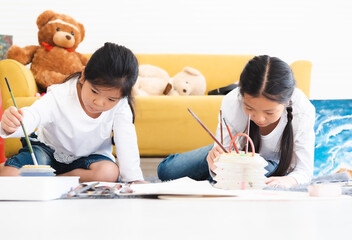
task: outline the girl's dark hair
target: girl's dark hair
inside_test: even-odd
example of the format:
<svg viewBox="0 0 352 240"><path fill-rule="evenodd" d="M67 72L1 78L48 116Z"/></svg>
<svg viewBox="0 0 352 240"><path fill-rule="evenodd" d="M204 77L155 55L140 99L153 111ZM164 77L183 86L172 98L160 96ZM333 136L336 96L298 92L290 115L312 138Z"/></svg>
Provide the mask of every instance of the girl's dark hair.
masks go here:
<svg viewBox="0 0 352 240"><path fill-rule="evenodd" d="M264 55L255 57L247 63L240 77L239 85L240 89L240 93L243 97L245 93L253 97L263 96L270 100L283 104L288 104L287 111L287 123L285 128L281 137L280 150L279 148L280 161L278 167L272 175L278 176L282 176L286 175L290 166L292 160L293 150L292 110L291 97L295 88L295 80L290 66L279 58ZM261 144L261 140L259 128L255 123L251 121L250 126L250 135L256 148L256 152L259 152Z"/></svg>
<svg viewBox="0 0 352 240"><path fill-rule="evenodd" d="M122 97L127 97L130 106L133 114L133 122L134 120L134 115L132 91L132 87L136 82L138 75L138 63L137 59L131 50L123 46L118 45L113 43L106 42L103 47L100 48L96 51L94 53L89 60L85 68L84 73L85 79L94 85L99 86L109 87L113 87L121 89Z"/></svg>
<svg viewBox="0 0 352 240"><path fill-rule="evenodd" d="M93 85L98 86L117 88L121 90L122 97L127 97L129 106L130 106L133 116L133 123L135 118L134 113L132 91L132 87L136 82L138 75L138 63L137 59L130 49L114 43L105 42L104 46L95 51L89 60L84 71L84 78ZM77 76L80 77L82 73L78 72L70 75L67 79Z"/></svg>

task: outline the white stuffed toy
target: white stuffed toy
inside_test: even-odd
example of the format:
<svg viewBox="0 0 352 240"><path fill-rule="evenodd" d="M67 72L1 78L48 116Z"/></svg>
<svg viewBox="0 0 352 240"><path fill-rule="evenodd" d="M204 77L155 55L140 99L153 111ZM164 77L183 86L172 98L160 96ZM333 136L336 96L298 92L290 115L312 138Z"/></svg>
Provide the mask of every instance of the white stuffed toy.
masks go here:
<svg viewBox="0 0 352 240"><path fill-rule="evenodd" d="M132 95L137 96L165 95L171 90L171 86L169 82L170 78L168 73L164 70L156 66L145 64L147 65L139 65L139 72L138 77L136 83L133 88Z"/></svg>
<svg viewBox="0 0 352 240"><path fill-rule="evenodd" d="M172 83L172 87L171 91L169 91L168 95L174 96L181 95L179 96L198 95L204 95L206 91L206 81L203 75L197 70L193 68L189 67L185 67L182 71L176 74L171 80Z"/></svg>

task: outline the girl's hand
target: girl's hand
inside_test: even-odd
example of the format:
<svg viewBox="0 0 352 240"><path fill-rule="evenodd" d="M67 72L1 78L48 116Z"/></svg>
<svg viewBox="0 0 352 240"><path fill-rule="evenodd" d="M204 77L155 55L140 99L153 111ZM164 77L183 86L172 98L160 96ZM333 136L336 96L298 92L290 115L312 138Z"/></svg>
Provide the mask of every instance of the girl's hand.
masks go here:
<svg viewBox="0 0 352 240"><path fill-rule="evenodd" d="M5 110L2 116L1 125L6 134L11 134L15 132L21 125L20 123L23 119L23 114L22 110L20 110L13 106L11 106Z"/></svg>
<svg viewBox="0 0 352 240"><path fill-rule="evenodd" d="M295 178L290 176L284 176L280 177L269 177L265 182L268 186L277 187L289 188L294 186L298 184Z"/></svg>
<svg viewBox="0 0 352 240"><path fill-rule="evenodd" d="M214 171L216 169L216 165L214 165L214 161L219 155L223 153L223 150L218 145L214 145L214 146L209 153L208 152L207 159L208 165L211 171Z"/></svg>
<svg viewBox="0 0 352 240"><path fill-rule="evenodd" d="M135 181L129 183L139 184L143 184L150 183L150 182L143 180L139 180Z"/></svg>

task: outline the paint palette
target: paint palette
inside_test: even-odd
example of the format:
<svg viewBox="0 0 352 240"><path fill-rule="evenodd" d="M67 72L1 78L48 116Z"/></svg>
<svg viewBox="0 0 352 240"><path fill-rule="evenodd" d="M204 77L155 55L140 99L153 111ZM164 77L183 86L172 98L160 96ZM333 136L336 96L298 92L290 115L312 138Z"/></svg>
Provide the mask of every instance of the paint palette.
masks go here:
<svg viewBox="0 0 352 240"><path fill-rule="evenodd" d="M55 176L55 170L48 165L24 165L23 167L19 169L21 177L22 176L47 176L45 177L51 176Z"/></svg>

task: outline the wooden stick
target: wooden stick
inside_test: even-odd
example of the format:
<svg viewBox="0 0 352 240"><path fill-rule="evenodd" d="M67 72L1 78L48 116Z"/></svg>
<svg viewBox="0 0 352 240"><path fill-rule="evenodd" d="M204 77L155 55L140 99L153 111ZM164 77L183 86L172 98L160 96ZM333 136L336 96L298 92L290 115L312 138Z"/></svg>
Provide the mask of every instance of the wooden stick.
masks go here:
<svg viewBox="0 0 352 240"><path fill-rule="evenodd" d="M247 135L249 136L250 125L250 121L251 117L249 113L248 117L247 128ZM248 151L248 139L247 137L246 144L246 148L245 152L247 155ZM252 151L254 151L253 148Z"/></svg>
<svg viewBox="0 0 352 240"><path fill-rule="evenodd" d="M222 118L222 111L220 108L220 125L221 139L221 144L223 144L223 134L222 121L223 121Z"/></svg>
<svg viewBox="0 0 352 240"><path fill-rule="evenodd" d="M227 124L225 118L223 118L223 120L228 131L229 135L231 139L231 141L233 137L228 125ZM238 150L236 145L234 145L236 151L238 154ZM230 153L232 149L231 150L231 145L230 145L229 149Z"/></svg>
<svg viewBox="0 0 352 240"><path fill-rule="evenodd" d="M210 131L200 120L189 108L187 108L188 110L191 114L206 131L213 139L221 148L225 153L229 153L228 152L224 147L216 138Z"/></svg>
<svg viewBox="0 0 352 240"><path fill-rule="evenodd" d="M223 120L228 131L230 137L232 140L233 137L229 128L229 127L226 122L225 118L224 117Z"/></svg>

